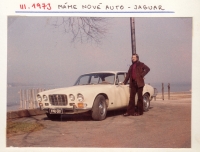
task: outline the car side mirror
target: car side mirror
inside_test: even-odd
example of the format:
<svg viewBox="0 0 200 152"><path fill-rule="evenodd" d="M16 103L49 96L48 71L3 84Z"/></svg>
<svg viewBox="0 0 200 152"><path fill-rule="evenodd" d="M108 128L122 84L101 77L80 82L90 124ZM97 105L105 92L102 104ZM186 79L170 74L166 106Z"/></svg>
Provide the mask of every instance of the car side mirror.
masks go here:
<svg viewBox="0 0 200 152"><path fill-rule="evenodd" d="M124 83L123 82L119 82L118 85L124 85Z"/></svg>

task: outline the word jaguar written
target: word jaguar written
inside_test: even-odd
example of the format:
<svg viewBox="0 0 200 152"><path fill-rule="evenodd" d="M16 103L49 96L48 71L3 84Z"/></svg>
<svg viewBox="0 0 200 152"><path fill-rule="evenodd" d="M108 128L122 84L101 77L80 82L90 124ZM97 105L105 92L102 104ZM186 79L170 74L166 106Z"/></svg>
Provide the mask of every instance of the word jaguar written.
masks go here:
<svg viewBox="0 0 200 152"><path fill-rule="evenodd" d="M134 9L137 10L166 10L162 8L162 5L157 5L159 6L154 5L154 6L140 5L134 5Z"/></svg>

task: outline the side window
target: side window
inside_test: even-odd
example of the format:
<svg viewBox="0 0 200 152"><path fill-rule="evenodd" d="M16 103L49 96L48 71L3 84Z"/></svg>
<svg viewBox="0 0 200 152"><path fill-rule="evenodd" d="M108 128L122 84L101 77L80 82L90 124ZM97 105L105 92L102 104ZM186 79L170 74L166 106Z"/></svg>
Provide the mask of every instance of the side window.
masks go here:
<svg viewBox="0 0 200 152"><path fill-rule="evenodd" d="M118 82L123 82L125 78L125 74L124 73L121 73L117 74L116 80L116 84L120 83Z"/></svg>
<svg viewBox="0 0 200 152"><path fill-rule="evenodd" d="M110 76L105 77L105 81L109 83L109 84L113 84L114 82L114 75L110 75Z"/></svg>

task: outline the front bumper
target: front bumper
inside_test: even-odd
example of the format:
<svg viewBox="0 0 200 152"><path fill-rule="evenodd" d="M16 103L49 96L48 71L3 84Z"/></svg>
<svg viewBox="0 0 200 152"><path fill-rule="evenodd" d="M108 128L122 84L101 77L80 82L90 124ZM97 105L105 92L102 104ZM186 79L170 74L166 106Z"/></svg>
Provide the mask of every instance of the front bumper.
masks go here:
<svg viewBox="0 0 200 152"><path fill-rule="evenodd" d="M50 107L46 108L45 106L45 108L41 108L41 110L46 111L46 113L57 114L73 114L83 113L91 110L93 108L78 108L75 106L73 106L69 108L67 107ZM52 110L56 110L59 109L59 111L61 110L61 113L59 112L59 113L51 113Z"/></svg>

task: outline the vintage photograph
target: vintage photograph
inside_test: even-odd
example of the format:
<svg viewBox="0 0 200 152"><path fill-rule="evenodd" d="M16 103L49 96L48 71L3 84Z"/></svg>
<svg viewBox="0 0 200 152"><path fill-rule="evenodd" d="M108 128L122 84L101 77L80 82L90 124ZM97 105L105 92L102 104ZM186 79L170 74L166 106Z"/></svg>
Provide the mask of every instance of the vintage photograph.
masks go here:
<svg viewBox="0 0 200 152"><path fill-rule="evenodd" d="M55 147L78 148L82 147L89 148L191 148L191 112L192 74L192 33L193 19L189 17L96 17L34 16L7 16L7 114L6 147Z"/></svg>

